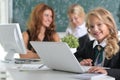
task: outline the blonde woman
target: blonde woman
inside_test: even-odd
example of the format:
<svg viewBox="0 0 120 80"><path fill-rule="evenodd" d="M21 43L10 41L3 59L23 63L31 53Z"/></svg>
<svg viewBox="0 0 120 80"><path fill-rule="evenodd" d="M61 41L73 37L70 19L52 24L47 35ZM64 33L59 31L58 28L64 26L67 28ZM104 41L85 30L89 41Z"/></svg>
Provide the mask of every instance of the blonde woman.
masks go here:
<svg viewBox="0 0 120 80"><path fill-rule="evenodd" d="M107 10L103 8L97 8L95 9L90 11L87 16L86 20L86 24L88 32L96 39L92 41L91 41L85 46L84 50L80 51L78 50L75 54L76 57L79 61L81 65L82 65L95 66L91 68L90 68L88 72L95 73L101 73L106 74L112 76L116 78L116 80L120 80L120 51L119 47L120 49L120 44L118 40L118 38L116 26L115 22L111 13ZM102 67L108 67L111 69L106 69Z"/></svg>
<svg viewBox="0 0 120 80"><path fill-rule="evenodd" d="M71 5L68 9L68 14L69 22L69 26L66 30L67 35L68 34L71 34L75 36L77 38L79 38L87 34L87 30L85 26L85 14L84 10L82 6L78 4L75 4Z"/></svg>
<svg viewBox="0 0 120 80"><path fill-rule="evenodd" d="M75 4L71 5L68 9L68 14L69 22L69 26L66 30L66 34L68 35L71 34L77 38L78 38L79 44L82 45L78 48L83 49L86 44L86 43L90 41L90 39L88 35L87 29L85 25L85 14L84 10L82 6L78 4Z"/></svg>

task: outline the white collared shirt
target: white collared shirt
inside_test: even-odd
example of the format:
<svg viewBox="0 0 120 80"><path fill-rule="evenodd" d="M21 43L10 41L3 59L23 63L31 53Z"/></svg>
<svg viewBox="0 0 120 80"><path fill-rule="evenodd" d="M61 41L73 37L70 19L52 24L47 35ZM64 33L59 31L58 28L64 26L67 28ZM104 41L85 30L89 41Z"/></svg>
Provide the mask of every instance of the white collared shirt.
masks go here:
<svg viewBox="0 0 120 80"><path fill-rule="evenodd" d="M96 45L100 45L100 46L105 47L106 45L106 39L104 40L99 44L98 43L98 41L96 39L93 44L93 49ZM94 65L97 66L102 66L103 68L105 56L105 52L103 52L103 58L102 63L98 64L97 63L97 59L99 58L96 58Z"/></svg>
<svg viewBox="0 0 120 80"><path fill-rule="evenodd" d="M96 45L100 45L103 47L107 46L106 45L106 39L104 40L99 44L98 43L98 41L96 39L93 44L93 49Z"/></svg>
<svg viewBox="0 0 120 80"><path fill-rule="evenodd" d="M85 26L85 21L83 24L73 29L71 28L73 27L68 27L66 30L67 35L68 34L72 34L77 38L79 38L87 34L87 28Z"/></svg>

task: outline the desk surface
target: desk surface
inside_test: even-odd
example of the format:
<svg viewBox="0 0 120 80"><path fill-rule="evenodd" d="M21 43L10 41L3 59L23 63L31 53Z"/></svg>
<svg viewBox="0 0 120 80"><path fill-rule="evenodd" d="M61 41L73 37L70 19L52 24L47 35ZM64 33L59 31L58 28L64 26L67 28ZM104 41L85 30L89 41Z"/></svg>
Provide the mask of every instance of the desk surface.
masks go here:
<svg viewBox="0 0 120 80"><path fill-rule="evenodd" d="M13 64L3 64L2 67L4 65L9 73L10 73L11 77L15 80L81 80L76 78L75 79L75 75L78 75L75 73L65 72L61 71L57 71L49 69L43 70L22 70L22 71L18 69L16 69L12 68L21 65L19 64L20 65ZM105 80L116 80L111 78L112 77L107 77L107 79L102 79Z"/></svg>
<svg viewBox="0 0 120 80"><path fill-rule="evenodd" d="M12 76L14 80L77 80L71 76L76 75L72 73L58 71L48 70L42 70L34 71L36 70L32 71L33 70L29 71L31 70L27 71L23 71L8 69L10 70L8 70L11 75Z"/></svg>

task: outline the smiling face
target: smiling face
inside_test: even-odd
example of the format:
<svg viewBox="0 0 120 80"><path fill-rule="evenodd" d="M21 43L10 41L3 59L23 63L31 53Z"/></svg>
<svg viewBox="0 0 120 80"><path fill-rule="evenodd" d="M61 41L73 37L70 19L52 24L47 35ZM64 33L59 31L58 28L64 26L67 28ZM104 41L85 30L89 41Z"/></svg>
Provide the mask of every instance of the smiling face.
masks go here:
<svg viewBox="0 0 120 80"><path fill-rule="evenodd" d="M49 27L53 20L52 17L53 15L51 10L48 9L44 11L43 14L43 18L42 23L44 27Z"/></svg>
<svg viewBox="0 0 120 80"><path fill-rule="evenodd" d="M95 16L93 15L89 17L89 26L90 34L94 37L95 37L97 41L98 39L98 42L102 42L109 34L109 30L107 25L105 24Z"/></svg>

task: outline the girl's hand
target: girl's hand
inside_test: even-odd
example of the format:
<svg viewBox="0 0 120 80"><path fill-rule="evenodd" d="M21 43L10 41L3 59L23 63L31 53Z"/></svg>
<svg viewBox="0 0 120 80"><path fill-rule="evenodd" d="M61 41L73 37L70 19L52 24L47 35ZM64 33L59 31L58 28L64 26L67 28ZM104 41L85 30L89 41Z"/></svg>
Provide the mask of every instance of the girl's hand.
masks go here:
<svg viewBox="0 0 120 80"><path fill-rule="evenodd" d="M84 59L79 63L82 65L88 66L92 66L92 60L90 59Z"/></svg>
<svg viewBox="0 0 120 80"><path fill-rule="evenodd" d="M90 68L88 72L91 73L97 73L108 74L106 70L104 68L96 66L95 66L91 68Z"/></svg>

